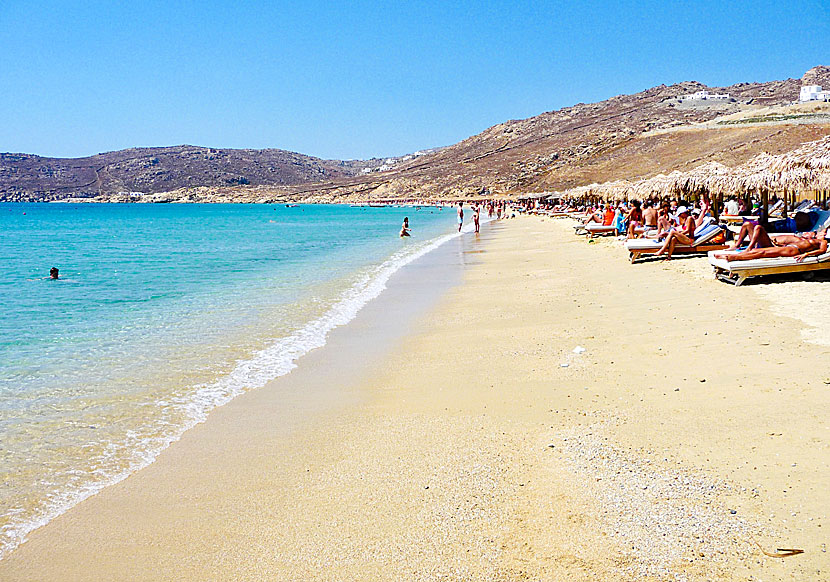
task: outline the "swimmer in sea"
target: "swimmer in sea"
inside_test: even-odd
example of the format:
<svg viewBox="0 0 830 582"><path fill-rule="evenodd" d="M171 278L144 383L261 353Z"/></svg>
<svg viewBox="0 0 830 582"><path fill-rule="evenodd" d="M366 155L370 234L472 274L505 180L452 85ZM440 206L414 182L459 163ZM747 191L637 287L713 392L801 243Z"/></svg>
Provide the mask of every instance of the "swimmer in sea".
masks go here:
<svg viewBox="0 0 830 582"><path fill-rule="evenodd" d="M401 238L406 237L411 237L408 219L408 217L405 217L403 221L402 227L399 235Z"/></svg>
<svg viewBox="0 0 830 582"><path fill-rule="evenodd" d="M59 278L59 269L53 266L50 270L50 274L49 278L53 280L58 280Z"/></svg>

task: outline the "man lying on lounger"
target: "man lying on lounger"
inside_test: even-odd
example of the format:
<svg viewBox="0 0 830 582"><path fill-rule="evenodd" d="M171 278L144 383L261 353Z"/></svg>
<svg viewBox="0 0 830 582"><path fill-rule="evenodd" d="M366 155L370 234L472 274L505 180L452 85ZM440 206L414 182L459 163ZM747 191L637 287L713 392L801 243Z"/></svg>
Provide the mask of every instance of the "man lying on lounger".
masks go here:
<svg viewBox="0 0 830 582"><path fill-rule="evenodd" d="M816 232L810 232L799 235L786 235L771 239L763 229L756 242L756 246L737 253L715 253L714 257L718 259L725 259L730 262L751 260L761 258L786 257L794 257L797 262L801 262L807 257L820 255L827 252L828 244L826 239L827 227Z"/></svg>

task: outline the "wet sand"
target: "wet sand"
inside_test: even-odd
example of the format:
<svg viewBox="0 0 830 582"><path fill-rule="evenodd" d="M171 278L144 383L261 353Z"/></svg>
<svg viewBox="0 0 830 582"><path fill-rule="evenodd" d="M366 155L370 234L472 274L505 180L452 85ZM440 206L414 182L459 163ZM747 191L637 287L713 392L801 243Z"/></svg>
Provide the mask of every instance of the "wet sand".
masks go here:
<svg viewBox="0 0 830 582"><path fill-rule="evenodd" d="M0 565L1 580L709 580L830 580L827 544L830 472L827 346L807 341L802 322L787 317L751 286L734 288L704 277L701 258L629 266L619 245L574 238L569 221L525 217L492 226L475 245L459 250L467 263L463 285L449 285L437 304L415 314L402 335L377 331L390 304L308 357L295 372L220 409L161 455L152 466L87 500L44 527ZM786 558L768 557L758 549L801 548L806 553ZM384 338L364 355L358 334ZM337 358L353 363L347 372L337 372Z"/></svg>

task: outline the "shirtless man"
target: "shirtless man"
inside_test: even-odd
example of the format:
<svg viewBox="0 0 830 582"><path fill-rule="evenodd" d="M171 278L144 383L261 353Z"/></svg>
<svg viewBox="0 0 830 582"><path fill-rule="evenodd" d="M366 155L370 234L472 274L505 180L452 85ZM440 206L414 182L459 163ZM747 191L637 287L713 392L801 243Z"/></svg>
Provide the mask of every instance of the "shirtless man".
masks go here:
<svg viewBox="0 0 830 582"><path fill-rule="evenodd" d="M647 200L643 202L643 217L644 225L647 230L652 229L657 227L657 223L658 213L657 208L653 205L651 201Z"/></svg>
<svg viewBox="0 0 830 582"><path fill-rule="evenodd" d="M826 239L827 227L816 232L811 232L800 235L784 235L773 240L766 237L773 246L760 247L735 253L715 253L714 258L725 259L730 262L751 260L759 258L786 257L794 257L797 262L801 262L807 257L820 255L827 252L828 244Z"/></svg>
<svg viewBox="0 0 830 582"><path fill-rule="evenodd" d="M458 232L461 232L462 227L463 223L464 212L463 211L463 202L459 202L458 205L457 213L458 219Z"/></svg>

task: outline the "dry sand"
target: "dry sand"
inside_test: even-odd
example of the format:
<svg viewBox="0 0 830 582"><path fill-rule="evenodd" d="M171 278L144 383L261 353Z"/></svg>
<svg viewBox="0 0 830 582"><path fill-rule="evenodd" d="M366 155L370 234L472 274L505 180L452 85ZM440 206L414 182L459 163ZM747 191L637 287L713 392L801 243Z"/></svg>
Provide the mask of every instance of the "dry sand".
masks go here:
<svg viewBox="0 0 830 582"><path fill-rule="evenodd" d="M826 345L805 341L799 314L768 302L794 294L788 287L760 293L751 285L735 288L695 275L707 272L702 258L629 266L619 245L575 238L568 221L524 217L494 226L486 234L462 285L454 288L416 325L414 331L355 382L330 377L353 401L315 412L312 426L275 426L276 409L284 407L279 382L243 396L214 413L146 469L86 501L38 531L0 566L1 580L830 580L828 543L830 411ZM828 310L827 286L809 287L815 309ZM799 547L805 553L787 558L766 557L755 543L768 550Z"/></svg>

